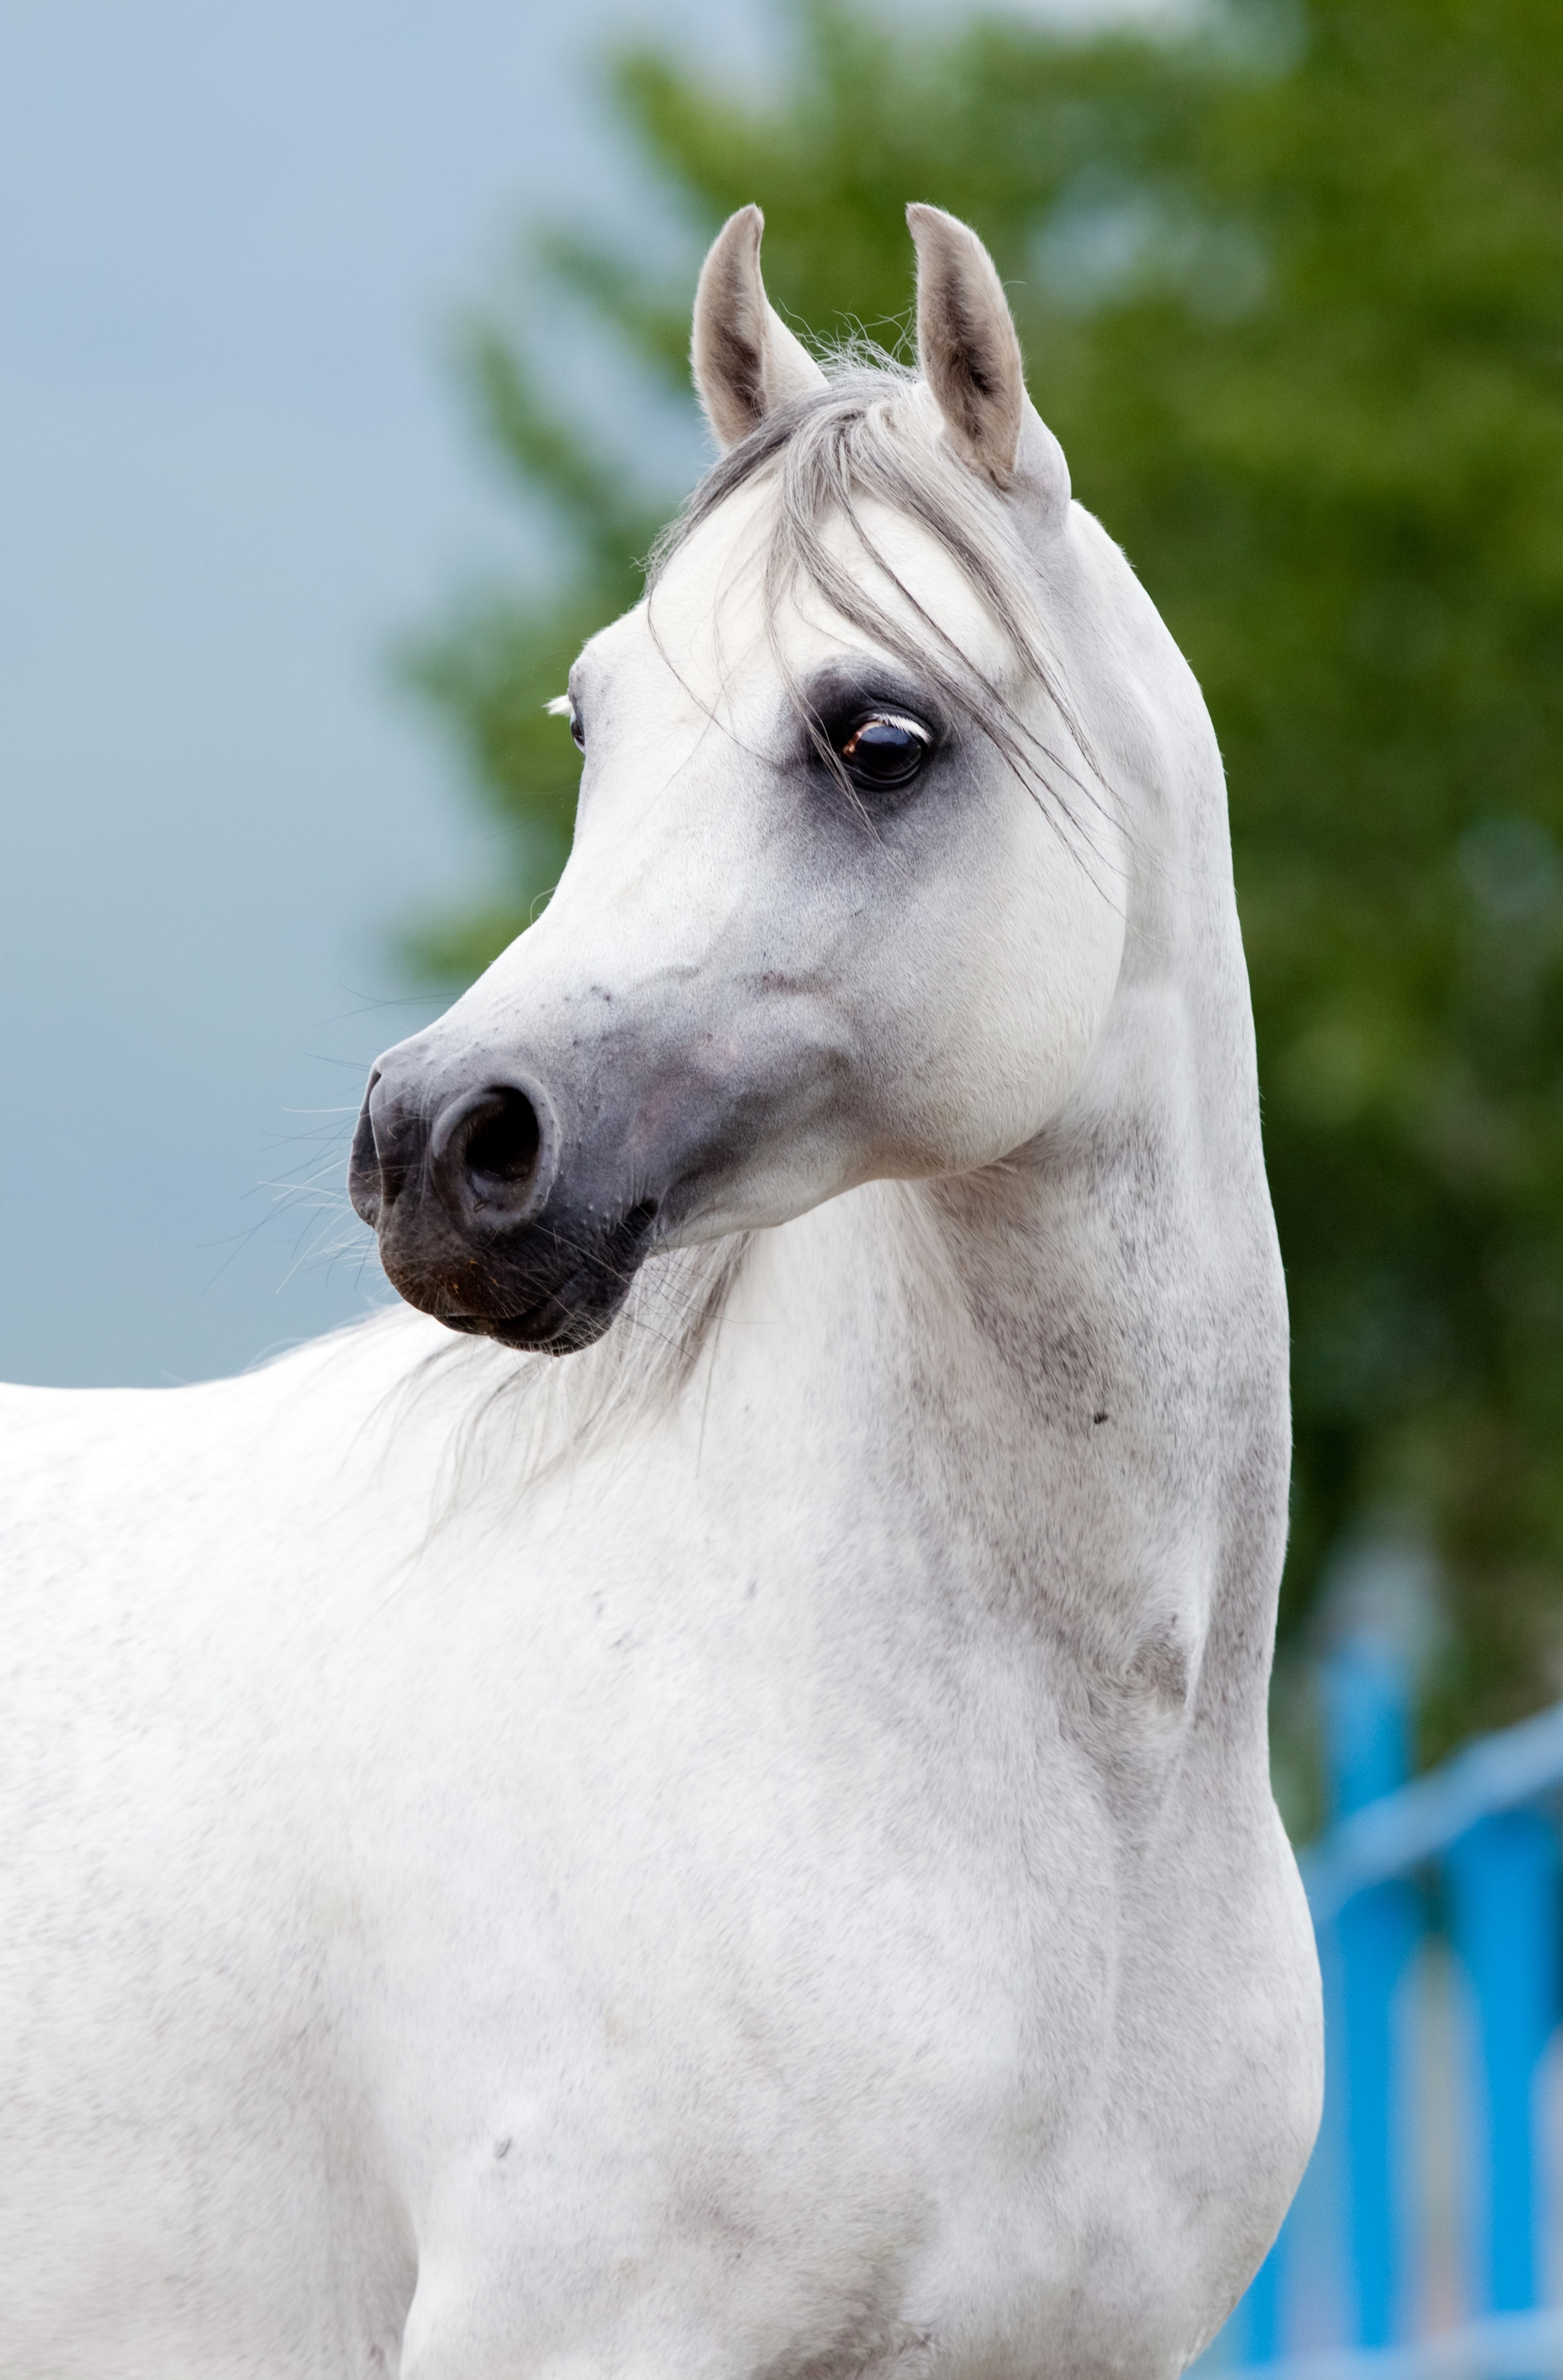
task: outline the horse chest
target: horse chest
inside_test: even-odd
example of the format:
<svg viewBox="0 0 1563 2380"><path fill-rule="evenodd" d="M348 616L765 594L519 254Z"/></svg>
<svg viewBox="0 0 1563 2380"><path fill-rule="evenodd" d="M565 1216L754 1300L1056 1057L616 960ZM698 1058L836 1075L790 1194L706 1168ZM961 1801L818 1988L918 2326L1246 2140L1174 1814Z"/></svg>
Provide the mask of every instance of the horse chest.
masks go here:
<svg viewBox="0 0 1563 2380"><path fill-rule="evenodd" d="M1104 2098L1124 2070L1124 1966L1144 1959L1143 1917L1098 1779L1038 1704L1036 1673L978 1641L961 1659L918 1637L909 1608L901 1662L838 1611L835 1660L806 1628L753 1620L747 1591L704 1606L690 1584L685 1628L621 1627L611 1592L594 1620L563 1582L550 1601L569 1625L540 1624L509 1698L465 1688L467 1754L437 1716L446 1691L426 1659L417 1666L447 1761L436 1807L408 1820L378 1892L392 2001L376 2049L379 2091L410 2176L425 2277L409 2327L416 2370L443 2371L446 2277L479 2269L478 2296L562 2353L602 2352L621 2326L668 2320L670 2361L701 2356L700 2326L751 2338L757 2364L811 2359L849 2336L866 2362L964 2325L973 2340L1059 2315L1104 2247L1091 2227L1108 2204L1114 2256L1146 2268L1128 2296L1154 2295L1164 2209L1139 2141L1103 2126ZM1161 2071L1139 2076L1146 2120L1186 2098L1189 2077L1161 2044Z"/></svg>

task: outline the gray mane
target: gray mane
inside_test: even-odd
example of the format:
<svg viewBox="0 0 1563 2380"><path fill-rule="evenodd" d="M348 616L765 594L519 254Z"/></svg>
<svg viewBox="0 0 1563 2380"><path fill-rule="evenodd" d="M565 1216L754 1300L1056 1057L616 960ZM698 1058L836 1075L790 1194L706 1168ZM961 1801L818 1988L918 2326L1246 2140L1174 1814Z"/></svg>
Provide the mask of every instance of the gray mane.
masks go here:
<svg viewBox="0 0 1563 2380"><path fill-rule="evenodd" d="M489 1339L450 1334L449 1342L418 1357L386 1396L381 1410L394 1435L398 1420L444 1405L448 1430L430 1527L442 1527L491 1477L512 1488L544 1478L562 1460L579 1454L636 1420L671 1407L712 1342L753 1236L741 1232L709 1244L651 1255L638 1269L621 1310L600 1340L571 1356L514 1352ZM383 1328L385 1317L359 1328Z"/></svg>

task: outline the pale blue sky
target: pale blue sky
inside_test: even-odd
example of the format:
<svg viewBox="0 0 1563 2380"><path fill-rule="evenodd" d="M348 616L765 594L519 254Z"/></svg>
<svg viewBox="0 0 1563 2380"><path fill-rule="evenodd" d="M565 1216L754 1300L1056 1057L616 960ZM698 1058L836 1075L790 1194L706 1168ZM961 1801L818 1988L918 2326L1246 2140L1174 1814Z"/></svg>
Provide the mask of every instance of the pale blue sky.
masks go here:
<svg viewBox="0 0 1563 2380"><path fill-rule="evenodd" d="M624 179L594 111L586 58L633 10L588 0L566 12L463 0L269 0L264 10L195 0L0 0L0 978L7 1019L7 1160L0 1178L0 1377L66 1382L153 1381L221 1372L357 1311L375 1279L340 1192L344 1135L368 1060L420 1013L379 1005L397 989L383 938L396 917L482 870L484 841L455 796L447 758L389 684L382 658L391 636L519 540L466 438L441 358L452 307L498 266L517 213L551 203L612 202ZM660 6L655 22L745 56L742 13ZM306 1174L325 1160L324 1202L271 1188Z"/></svg>
<svg viewBox="0 0 1563 2380"><path fill-rule="evenodd" d="M489 852L442 750L388 682L387 643L470 574L515 561L525 542L466 439L441 356L454 306L497 273L517 220L531 211L622 208L634 185L600 115L588 63L617 29L697 42L707 63L763 72L768 18L758 0L577 0L570 10L470 0L0 0L0 992L6 1019L6 1161L0 1174L0 1377L57 1383L158 1382L221 1373L359 1311L379 1280L340 1188L350 1122L370 1058L425 1012L397 1003L385 932L397 917L480 877ZM673 460L697 455L693 421L660 433Z"/></svg>

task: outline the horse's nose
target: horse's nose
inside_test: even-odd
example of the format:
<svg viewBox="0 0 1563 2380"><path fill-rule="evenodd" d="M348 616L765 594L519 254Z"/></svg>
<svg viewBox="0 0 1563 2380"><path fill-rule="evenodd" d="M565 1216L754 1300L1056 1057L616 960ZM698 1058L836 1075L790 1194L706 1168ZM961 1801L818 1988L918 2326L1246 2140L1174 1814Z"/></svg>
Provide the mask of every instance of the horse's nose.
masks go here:
<svg viewBox="0 0 1563 2380"><path fill-rule="evenodd" d="M506 1231L527 1221L543 1203L551 1179L558 1142L546 1100L536 1086L492 1080L451 1099L430 1116L423 1100L402 1095L377 1071L372 1074L355 1134L348 1177L349 1197L361 1219L377 1229L410 1183L420 1187L426 1174L452 1221L464 1231Z"/></svg>

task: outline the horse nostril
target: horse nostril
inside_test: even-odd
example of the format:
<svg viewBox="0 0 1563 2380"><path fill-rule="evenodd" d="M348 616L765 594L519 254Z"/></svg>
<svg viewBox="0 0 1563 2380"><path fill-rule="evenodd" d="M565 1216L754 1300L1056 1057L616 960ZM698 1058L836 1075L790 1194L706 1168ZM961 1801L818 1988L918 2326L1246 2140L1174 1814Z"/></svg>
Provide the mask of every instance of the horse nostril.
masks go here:
<svg viewBox="0 0 1563 2380"><path fill-rule="evenodd" d="M453 1103L436 1121L430 1147L435 1184L447 1208L461 1220L479 1219L511 1225L524 1219L537 1190L543 1143L543 1128L537 1103L515 1085L495 1085L469 1094Z"/></svg>
<svg viewBox="0 0 1563 2380"><path fill-rule="evenodd" d="M466 1172L483 1195L513 1196L516 1188L528 1186L535 1172L540 1146L540 1126L535 1107L526 1096L512 1087L497 1094L498 1104L492 1112L482 1116L466 1142L465 1160Z"/></svg>

